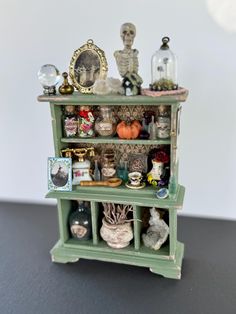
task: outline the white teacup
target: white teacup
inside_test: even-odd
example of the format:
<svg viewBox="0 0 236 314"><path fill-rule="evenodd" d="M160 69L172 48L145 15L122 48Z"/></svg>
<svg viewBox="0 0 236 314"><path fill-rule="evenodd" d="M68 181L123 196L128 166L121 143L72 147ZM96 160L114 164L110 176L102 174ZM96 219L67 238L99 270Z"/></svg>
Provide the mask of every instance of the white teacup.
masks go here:
<svg viewBox="0 0 236 314"><path fill-rule="evenodd" d="M142 174L139 172L132 172L128 174L129 180L131 185L135 186L139 186L141 182L142 178Z"/></svg>

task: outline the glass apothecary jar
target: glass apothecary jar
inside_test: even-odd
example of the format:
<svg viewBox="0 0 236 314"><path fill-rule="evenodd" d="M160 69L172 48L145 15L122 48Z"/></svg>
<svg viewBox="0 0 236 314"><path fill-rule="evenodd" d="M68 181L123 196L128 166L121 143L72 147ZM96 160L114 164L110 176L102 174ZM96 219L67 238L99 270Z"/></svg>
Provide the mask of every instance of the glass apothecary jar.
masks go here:
<svg viewBox="0 0 236 314"><path fill-rule="evenodd" d="M87 240L91 239L92 234L92 230L91 215L89 206L86 202L79 200L77 200L77 206L76 210L71 213L69 217L69 221L70 229L73 239L74 238L78 240Z"/></svg>
<svg viewBox="0 0 236 314"><path fill-rule="evenodd" d="M116 131L117 121L114 115L114 113L111 107L107 106L101 106L100 108L99 117L96 119L95 124L95 131L96 131L98 135L105 137L110 137L114 135L115 135Z"/></svg>
<svg viewBox="0 0 236 314"><path fill-rule="evenodd" d="M103 153L102 158L102 167L101 172L102 176L102 180L105 181L111 178L115 177L116 173L115 156L114 152L112 149L108 149Z"/></svg>
<svg viewBox="0 0 236 314"><path fill-rule="evenodd" d="M93 137L94 135L94 117L92 109L91 110L90 106L84 105L85 106L80 106L80 108L78 112L78 136L81 137L85 138L88 137Z"/></svg>
<svg viewBox="0 0 236 314"><path fill-rule="evenodd" d="M171 116L171 111L169 106L161 105L158 108L158 115L156 124L157 126L157 137L163 139L169 138L170 136L171 125L171 121L170 114Z"/></svg>
<svg viewBox="0 0 236 314"><path fill-rule="evenodd" d="M78 125L77 118L76 107L72 105L66 105L65 107L64 105L62 117L63 133L64 137L75 137L77 134Z"/></svg>
<svg viewBox="0 0 236 314"><path fill-rule="evenodd" d="M177 78L177 61L176 57L173 52L169 48L168 44L170 40L169 37L162 37L162 44L159 50L155 52L153 56L152 55L151 66L152 80L150 86L151 90L161 91L164 90L173 90L178 89Z"/></svg>

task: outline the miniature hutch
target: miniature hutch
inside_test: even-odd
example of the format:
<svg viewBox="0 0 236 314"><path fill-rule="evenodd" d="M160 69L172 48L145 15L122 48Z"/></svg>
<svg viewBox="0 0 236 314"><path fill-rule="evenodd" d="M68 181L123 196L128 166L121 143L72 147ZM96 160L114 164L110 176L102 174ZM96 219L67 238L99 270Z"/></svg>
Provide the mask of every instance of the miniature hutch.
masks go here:
<svg viewBox="0 0 236 314"><path fill-rule="evenodd" d="M141 190L130 190L123 184L116 188L96 186L74 186L72 191L50 191L45 197L57 199L59 226L59 240L51 251L52 261L60 263L75 262L82 258L135 265L149 268L154 273L170 278L181 279L181 268L184 250L184 244L177 240L177 210L182 209L185 189L178 181L178 159L177 154L181 103L186 100L188 92L182 94L156 97L144 96L124 96L112 95L102 96L81 94L76 92L72 95L55 95L49 96L43 95L38 97L39 102L50 102L54 143L55 157L61 157L60 150L70 147L81 145L100 146L112 144L115 149L122 145L129 145L129 147L140 145L146 150L159 145L170 145L170 165L169 196L165 199L157 199L156 194L156 188L152 186L147 186ZM62 106L73 105L77 106L84 105L97 106L101 105L114 106L135 106L156 107L160 105L167 105L171 107L171 129L170 138L166 139L148 140L137 139L133 140L122 140L117 137L107 138L98 137L90 138L64 138L61 124ZM111 202L117 204L133 204L133 226L134 238L128 247L121 249L110 248L100 237L101 215L102 210L100 206L102 202ZM151 207L155 207L163 210L168 214L169 236L167 242L157 251L145 247L141 238L143 212ZM79 200L90 201L92 226L92 240L78 241L71 237L68 222L68 217L71 211L71 200Z"/></svg>

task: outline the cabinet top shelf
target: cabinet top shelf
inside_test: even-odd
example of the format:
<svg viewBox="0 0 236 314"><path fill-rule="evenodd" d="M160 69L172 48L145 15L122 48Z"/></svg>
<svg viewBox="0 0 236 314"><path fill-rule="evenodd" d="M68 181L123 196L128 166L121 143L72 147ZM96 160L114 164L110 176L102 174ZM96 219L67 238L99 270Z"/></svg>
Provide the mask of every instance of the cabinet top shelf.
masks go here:
<svg viewBox="0 0 236 314"><path fill-rule="evenodd" d="M165 103L168 104L174 104L179 102L183 102L187 99L188 93L187 89L183 94L176 95L169 95L156 97L146 96L131 96L111 95L107 95L99 96L101 95L82 94L78 92L74 92L74 94L70 95L61 95L59 94L50 96L46 95L42 95L38 96L38 102L48 102L60 105L69 104L67 103L74 104L91 104L95 105L99 104L124 105L124 104L131 105L156 105Z"/></svg>

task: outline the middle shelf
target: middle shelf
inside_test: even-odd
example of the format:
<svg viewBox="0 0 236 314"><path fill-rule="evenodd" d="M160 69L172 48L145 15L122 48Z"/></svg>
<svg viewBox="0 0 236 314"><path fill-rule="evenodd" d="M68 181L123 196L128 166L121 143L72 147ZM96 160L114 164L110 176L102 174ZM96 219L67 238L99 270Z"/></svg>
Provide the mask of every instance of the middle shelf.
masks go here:
<svg viewBox="0 0 236 314"><path fill-rule="evenodd" d="M181 209L183 205L183 201L184 197L185 189L183 186L179 185L177 187L177 193L173 197L169 197L165 199L157 199L155 194L157 190L151 186L147 187L142 190L134 190L128 189L123 185L115 188L109 187L96 186L92 187L81 186L73 187L73 191L51 191L47 193L46 198L65 199L81 199L90 201L101 202L110 202L124 204L144 205L149 206L154 206L162 208L168 208Z"/></svg>
<svg viewBox="0 0 236 314"><path fill-rule="evenodd" d="M102 137L82 138L66 138L65 137L61 138L61 143L71 143L75 144L80 143L101 144L127 144L146 145L167 145L171 143L171 142L170 138L166 139L149 140L145 139L146 140L138 139L129 140L125 139L121 139L117 137Z"/></svg>

